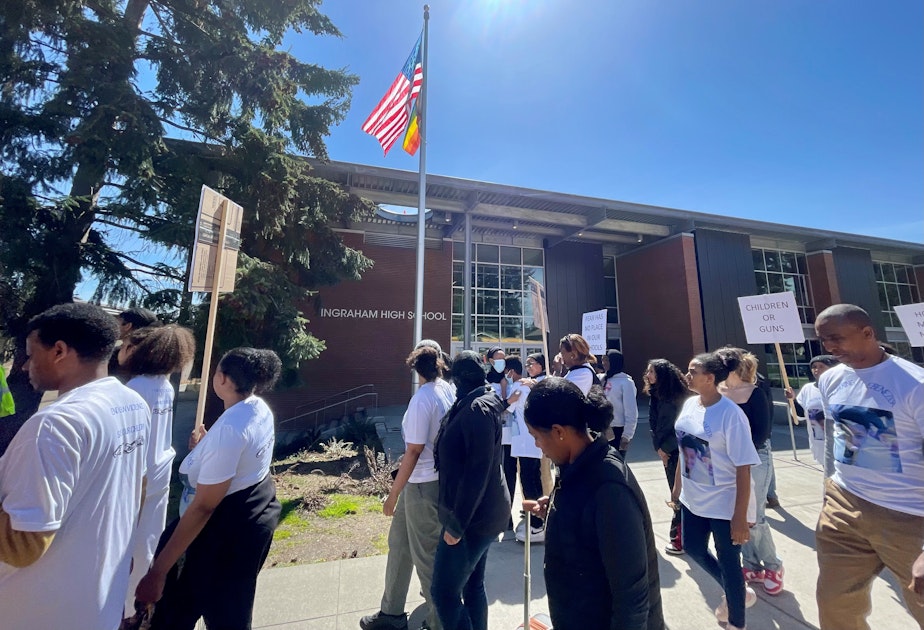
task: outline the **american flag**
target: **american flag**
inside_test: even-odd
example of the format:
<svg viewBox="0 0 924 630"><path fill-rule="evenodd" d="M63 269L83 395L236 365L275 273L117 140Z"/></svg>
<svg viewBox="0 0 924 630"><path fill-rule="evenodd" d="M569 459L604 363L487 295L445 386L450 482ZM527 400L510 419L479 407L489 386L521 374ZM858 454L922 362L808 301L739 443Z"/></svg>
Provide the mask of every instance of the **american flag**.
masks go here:
<svg viewBox="0 0 924 630"><path fill-rule="evenodd" d="M386 155L397 140L404 135L409 119L410 110L421 89L423 78L421 51L422 34L406 62L402 70L377 106L362 125L363 131L375 137L381 145Z"/></svg>

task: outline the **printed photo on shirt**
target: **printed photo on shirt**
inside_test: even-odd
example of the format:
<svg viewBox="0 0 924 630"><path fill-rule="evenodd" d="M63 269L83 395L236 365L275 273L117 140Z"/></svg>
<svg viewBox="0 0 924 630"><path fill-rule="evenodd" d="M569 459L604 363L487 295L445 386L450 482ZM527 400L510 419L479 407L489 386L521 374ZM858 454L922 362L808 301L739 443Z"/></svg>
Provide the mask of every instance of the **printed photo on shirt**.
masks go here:
<svg viewBox="0 0 924 630"><path fill-rule="evenodd" d="M840 463L883 472L903 472L898 450L897 435L893 416L890 411L869 408L865 407L835 404L830 407L835 421L834 444L835 459Z"/></svg>
<svg viewBox="0 0 924 630"><path fill-rule="evenodd" d="M683 476L697 483L705 485L715 486L710 446L707 441L690 434L678 431L680 439L680 446L684 461L682 472Z"/></svg>
<svg viewBox="0 0 924 630"><path fill-rule="evenodd" d="M807 409L806 412L812 434L812 438L816 440L824 440L825 436L824 421L824 414L823 409Z"/></svg>

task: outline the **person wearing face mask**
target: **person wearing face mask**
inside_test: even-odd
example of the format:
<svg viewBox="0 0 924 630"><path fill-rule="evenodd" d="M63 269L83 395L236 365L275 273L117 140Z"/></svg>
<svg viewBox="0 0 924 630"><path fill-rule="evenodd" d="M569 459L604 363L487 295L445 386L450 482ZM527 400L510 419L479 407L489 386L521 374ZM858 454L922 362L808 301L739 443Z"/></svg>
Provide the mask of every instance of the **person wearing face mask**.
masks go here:
<svg viewBox="0 0 924 630"><path fill-rule="evenodd" d="M505 377L506 365L506 356L504 351L499 347L492 347L487 351L485 355L487 375L486 380L501 400L506 400L508 393L508 383Z"/></svg>

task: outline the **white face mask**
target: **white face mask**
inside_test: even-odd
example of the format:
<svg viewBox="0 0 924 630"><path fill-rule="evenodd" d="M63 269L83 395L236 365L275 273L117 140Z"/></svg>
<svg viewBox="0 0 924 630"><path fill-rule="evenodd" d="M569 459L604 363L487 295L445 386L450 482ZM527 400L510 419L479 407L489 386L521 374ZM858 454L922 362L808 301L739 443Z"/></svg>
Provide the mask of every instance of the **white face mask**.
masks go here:
<svg viewBox="0 0 924 630"><path fill-rule="evenodd" d="M496 372L501 373L504 371L505 365L505 359L496 359L492 362L493 364L493 368Z"/></svg>

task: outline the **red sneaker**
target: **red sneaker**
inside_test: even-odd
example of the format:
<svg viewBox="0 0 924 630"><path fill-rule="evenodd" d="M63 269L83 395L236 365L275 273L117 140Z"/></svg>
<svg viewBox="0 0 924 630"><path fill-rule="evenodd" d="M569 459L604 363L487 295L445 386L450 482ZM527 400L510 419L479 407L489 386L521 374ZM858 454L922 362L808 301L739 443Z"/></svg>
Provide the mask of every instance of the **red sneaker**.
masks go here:
<svg viewBox="0 0 924 630"><path fill-rule="evenodd" d="M756 570L752 570L742 566L742 573L746 584L754 582L764 582L765 578L765 571L760 569Z"/></svg>
<svg viewBox="0 0 924 630"><path fill-rule="evenodd" d="M778 594L783 591L783 580L784 570L781 565L778 571L774 571L768 569L764 571L763 585L766 593L773 596Z"/></svg>

